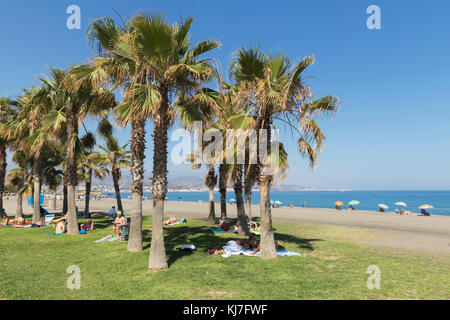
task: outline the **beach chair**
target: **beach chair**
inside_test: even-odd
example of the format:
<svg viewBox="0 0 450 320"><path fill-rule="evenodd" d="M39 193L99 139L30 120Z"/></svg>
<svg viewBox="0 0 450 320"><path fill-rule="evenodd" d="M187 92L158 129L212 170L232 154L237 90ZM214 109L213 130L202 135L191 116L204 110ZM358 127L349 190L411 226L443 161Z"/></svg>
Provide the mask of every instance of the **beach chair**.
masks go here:
<svg viewBox="0 0 450 320"><path fill-rule="evenodd" d="M54 214L46 214L45 217L44 223L45 225L49 225L54 226L53 220L55 216Z"/></svg>
<svg viewBox="0 0 450 320"><path fill-rule="evenodd" d="M129 235L129 224L126 224L121 226L119 232L120 241L128 241Z"/></svg>

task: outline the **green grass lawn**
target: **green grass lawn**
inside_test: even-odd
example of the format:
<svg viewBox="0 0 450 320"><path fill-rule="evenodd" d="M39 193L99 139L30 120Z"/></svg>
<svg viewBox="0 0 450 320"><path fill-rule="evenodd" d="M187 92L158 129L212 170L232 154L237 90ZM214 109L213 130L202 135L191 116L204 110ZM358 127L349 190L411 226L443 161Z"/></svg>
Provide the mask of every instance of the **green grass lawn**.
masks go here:
<svg viewBox="0 0 450 320"><path fill-rule="evenodd" d="M392 252L360 245L354 240L373 236L365 231L340 227L275 223L276 238L282 247L301 253L302 257L281 257L267 262L257 257L235 256L226 259L219 256L206 256L205 252L208 247L225 244L229 238L236 238L236 235L225 234L213 235L205 221L189 221L189 223L166 228L165 236L169 270L156 272L147 270L151 230L151 217L144 217L145 249L142 253L130 253L126 251L127 242L117 242L96 243L92 242L112 233L108 219L94 219L97 229L85 235L71 235L49 236L45 233L54 232L54 228L16 230L10 227L0 227L0 299L410 299L450 299L450 258L446 256L433 256L409 252ZM81 290L69 290L66 285L69 275L65 272L70 265L78 265L81 270ZM369 274L365 272L370 265L377 265L381 270L381 289L368 290L366 283ZM199 250L192 254L180 253L175 249L184 244L195 244Z"/></svg>

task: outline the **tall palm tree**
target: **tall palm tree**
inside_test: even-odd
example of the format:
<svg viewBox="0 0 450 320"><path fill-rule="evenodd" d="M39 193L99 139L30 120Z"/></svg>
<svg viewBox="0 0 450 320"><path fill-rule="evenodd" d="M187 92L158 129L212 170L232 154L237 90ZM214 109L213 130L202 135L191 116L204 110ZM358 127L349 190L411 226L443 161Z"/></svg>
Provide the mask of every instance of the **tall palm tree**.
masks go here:
<svg viewBox="0 0 450 320"><path fill-rule="evenodd" d="M123 103L116 110L120 121L132 125L132 139L131 143L133 184L132 189L136 209L132 217L130 239L135 238L133 220L138 228L142 214L143 166L145 143L145 123L148 118L152 118L154 122L153 142L154 146L152 196L153 201L152 230L152 239L149 262L149 269L164 269L168 267L165 251L163 232L164 204L167 191L167 152L168 129L174 119L175 110L171 102L178 93L196 89L215 73L209 59L199 60L199 56L219 46L215 41L204 41L192 48L189 41L189 30L193 20L189 18L176 25L171 25L158 13L141 13L134 16L126 26L117 26L111 18L95 20L90 29L90 36L98 45L101 57L93 67L80 70L79 74L89 75L90 79L95 82L110 80L101 75L106 74L118 84L125 87ZM135 247L131 251L142 251L142 241Z"/></svg>
<svg viewBox="0 0 450 320"><path fill-rule="evenodd" d="M116 105L114 95L111 91L94 87L90 81L81 81L74 76L74 68L66 72L58 69L52 69L52 76L56 80L53 88L55 97L54 106L54 110L47 115L45 121L49 127L58 132L62 128L67 128L66 165L67 193L68 193L68 225L67 232L70 234L78 234L78 222L76 210L75 195L75 188L78 184L78 168L79 158L77 150L80 148L80 140L78 134L79 126L87 116L99 116L103 117Z"/></svg>
<svg viewBox="0 0 450 320"><path fill-rule="evenodd" d="M3 205L3 194L5 191L5 183L7 163L7 153L6 153L8 145L8 140L0 137L0 211L4 210ZM4 97L0 97L0 123L2 126L8 123L13 117L17 112L15 105L17 103L9 98Z"/></svg>
<svg viewBox="0 0 450 320"><path fill-rule="evenodd" d="M327 96L315 101L309 86L305 85L301 74L313 61L314 57L307 57L292 67L287 57L282 54L275 54L267 55L256 49L241 49L236 52L229 75L244 89L241 93L255 106L256 130L264 129L267 134L264 140L258 139L258 149L264 142L267 152L266 159L270 161L260 161L264 155L260 154L258 158L258 180L260 188L261 244L261 257L267 259L276 258L270 201L270 190L274 175L271 167L279 165L271 157L270 151L272 146L272 129L275 121L281 121L285 123L298 134L298 145L300 153L309 158L311 167L315 166L318 152L323 145L325 138L319 126L313 117L323 114L335 114L337 106L337 97Z"/></svg>
<svg viewBox="0 0 450 320"><path fill-rule="evenodd" d="M29 187L31 180L31 167L33 162L32 158L27 155L23 150L16 150L13 155L13 161L19 165L19 167L12 169L8 172L7 180L10 185L12 185L17 195L17 201L15 217L16 220L23 217L23 195L30 191Z"/></svg>
<svg viewBox="0 0 450 320"><path fill-rule="evenodd" d="M104 179L106 175L110 173L106 165L108 162L108 158L104 154L97 152L89 152L84 154L80 157L81 167L81 173L80 177L84 180L86 185L85 190L85 208L84 212L86 217L90 217L90 213L89 209L91 188L92 184L92 180L94 176L102 180Z"/></svg>
<svg viewBox="0 0 450 320"><path fill-rule="evenodd" d="M123 211L123 207L121 199L120 190L120 182L122 174L122 168L129 168L131 165L130 156L130 152L127 148L128 144L121 146L115 138L111 135L106 138L106 146L99 146L99 148L103 150L103 153L107 160L107 162L111 167L111 172L115 191L116 195L117 207L119 211Z"/></svg>

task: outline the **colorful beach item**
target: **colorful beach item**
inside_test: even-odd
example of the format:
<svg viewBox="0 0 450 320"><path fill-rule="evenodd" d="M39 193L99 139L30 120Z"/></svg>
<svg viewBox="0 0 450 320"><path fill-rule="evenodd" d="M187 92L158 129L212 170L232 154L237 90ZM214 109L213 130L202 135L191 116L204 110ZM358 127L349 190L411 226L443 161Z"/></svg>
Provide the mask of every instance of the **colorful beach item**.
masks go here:
<svg viewBox="0 0 450 320"><path fill-rule="evenodd" d="M430 205L426 204L423 205L417 208L422 209L434 209L434 207Z"/></svg>
<svg viewBox="0 0 450 320"><path fill-rule="evenodd" d="M341 201L335 201L334 204L338 206L342 206L344 203Z"/></svg>
<svg viewBox="0 0 450 320"><path fill-rule="evenodd" d="M356 200L353 200L351 201L347 204L351 205L351 206L360 204L360 202Z"/></svg>
<svg viewBox="0 0 450 320"><path fill-rule="evenodd" d="M396 202L395 205L398 206L402 206L407 207L407 204L404 202Z"/></svg>
<svg viewBox="0 0 450 320"><path fill-rule="evenodd" d="M379 207L386 210L390 208L386 205L384 204L383 204L378 204Z"/></svg>

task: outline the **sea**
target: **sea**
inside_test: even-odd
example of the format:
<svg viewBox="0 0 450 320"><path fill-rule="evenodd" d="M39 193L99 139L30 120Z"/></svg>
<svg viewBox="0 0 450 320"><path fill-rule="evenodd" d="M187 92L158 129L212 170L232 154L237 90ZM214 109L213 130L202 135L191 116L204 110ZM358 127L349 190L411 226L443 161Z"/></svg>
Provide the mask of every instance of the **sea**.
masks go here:
<svg viewBox="0 0 450 320"><path fill-rule="evenodd" d="M405 208L395 206L395 202L403 202L408 205L405 209L418 213L420 212L419 206L425 204L432 205L434 209L427 210L432 214L450 216L450 190L436 191L419 191L416 190L412 191L271 191L271 200L282 202L281 206L288 206L292 204L296 207L301 207L304 201L307 208L335 208L334 201L342 201L344 204L343 208L347 208L349 201L356 200L360 202L355 209L379 211L378 204L385 204L390 208L385 212L394 212L396 208ZM208 192L169 192L167 195L167 201L174 201L197 202L201 200L207 202L209 198ZM253 204L259 204L259 191L254 191L252 197ZM227 202L230 203L235 197L234 192L227 192ZM123 199L131 198L131 193L121 193ZM220 202L220 195L216 191L215 196L215 202ZM145 193L143 197L151 198L151 193ZM108 195L114 197L113 193Z"/></svg>

